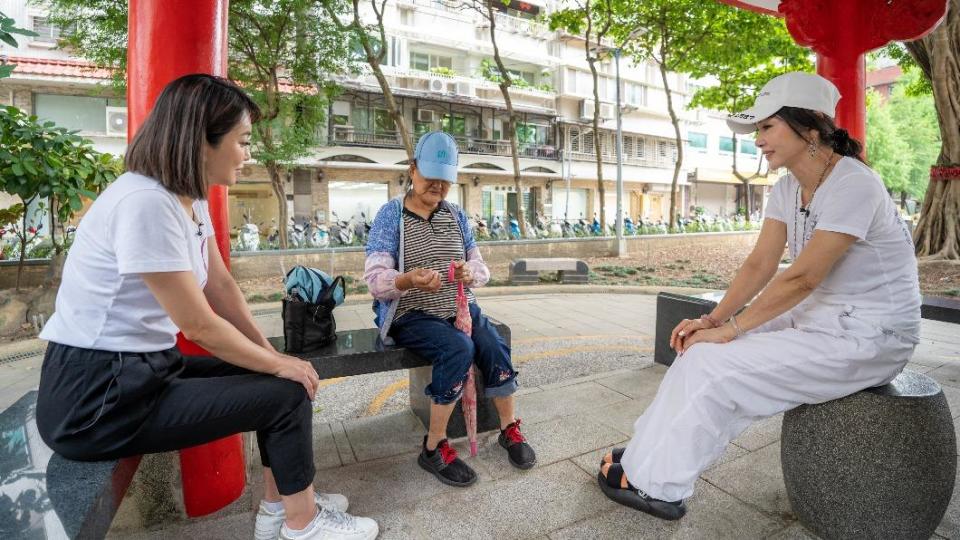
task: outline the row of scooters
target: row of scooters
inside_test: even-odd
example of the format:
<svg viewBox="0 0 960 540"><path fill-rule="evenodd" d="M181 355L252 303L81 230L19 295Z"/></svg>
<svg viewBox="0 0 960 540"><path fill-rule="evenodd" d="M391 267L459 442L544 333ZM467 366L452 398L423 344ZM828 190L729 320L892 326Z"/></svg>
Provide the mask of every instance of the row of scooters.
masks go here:
<svg viewBox="0 0 960 540"><path fill-rule="evenodd" d="M538 213L535 224L527 222L526 235L522 234L518 221L513 214L507 214L506 225L500 216L493 216L493 222L489 226L483 217L476 215L471 220L474 236L479 240L511 240L547 238L566 238L616 236L615 223L602 227L596 214L589 223L582 216L573 223L568 219L550 221ZM724 216L709 217L704 215L699 215L692 218L679 218L675 229L677 233L717 232L751 230L754 226L740 215L731 218ZM654 234L666 234L670 232L668 224L661 220L653 220L638 218L635 222L630 216L624 215L624 235L631 236Z"/></svg>
<svg viewBox="0 0 960 540"><path fill-rule="evenodd" d="M353 216L348 220L340 219L336 212L332 212L333 219L330 227L316 219L304 219L298 223L292 218L288 219L287 230L288 249L303 249L337 247L360 246L365 244L371 225L364 212ZM236 251L250 251L275 250L280 248L279 233L275 220L271 220L271 226L265 235L261 232L263 224L254 224L248 216L244 216L244 224L240 226L236 234L237 240L235 245Z"/></svg>

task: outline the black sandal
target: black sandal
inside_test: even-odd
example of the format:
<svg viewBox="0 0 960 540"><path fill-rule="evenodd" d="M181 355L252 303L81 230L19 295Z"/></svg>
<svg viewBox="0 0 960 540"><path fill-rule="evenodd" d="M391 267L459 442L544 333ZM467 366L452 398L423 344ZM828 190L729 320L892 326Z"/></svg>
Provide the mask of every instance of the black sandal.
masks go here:
<svg viewBox="0 0 960 540"><path fill-rule="evenodd" d="M620 447L611 449L612 459L612 464L619 464L625 451L626 447ZM601 459L601 467L607 463L601 457Z"/></svg>
<svg viewBox="0 0 960 540"><path fill-rule="evenodd" d="M665 520L677 520L684 516L686 509L683 501L670 502L652 498L644 492L628 483L628 488L621 488L621 479L625 476L622 466L618 463L610 466L607 477L604 476L602 471L598 472L598 482L601 489L608 498L620 504Z"/></svg>

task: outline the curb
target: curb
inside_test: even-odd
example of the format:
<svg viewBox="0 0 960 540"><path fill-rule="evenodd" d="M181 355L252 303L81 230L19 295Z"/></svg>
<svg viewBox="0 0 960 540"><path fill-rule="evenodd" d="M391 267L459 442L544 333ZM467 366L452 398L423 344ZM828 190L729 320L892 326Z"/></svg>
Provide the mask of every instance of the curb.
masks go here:
<svg viewBox="0 0 960 540"><path fill-rule="evenodd" d="M473 291L478 298L529 295L560 294L622 294L655 295L662 291L678 294L700 294L716 291L712 289L662 286L624 286L577 284L534 285L481 287ZM46 342L37 338L33 338L0 345L0 365L44 354ZM281 302L267 302L263 303L248 304L255 317L272 315L281 312ZM372 297L355 295L346 299L342 305L351 306L371 303Z"/></svg>

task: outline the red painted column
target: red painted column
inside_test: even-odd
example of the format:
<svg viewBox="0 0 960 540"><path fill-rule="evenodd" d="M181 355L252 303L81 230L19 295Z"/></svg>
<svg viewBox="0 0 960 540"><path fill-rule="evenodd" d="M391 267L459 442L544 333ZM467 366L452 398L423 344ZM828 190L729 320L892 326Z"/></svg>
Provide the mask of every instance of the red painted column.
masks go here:
<svg viewBox="0 0 960 540"><path fill-rule="evenodd" d="M817 58L817 73L834 83L842 96L838 104L835 118L837 125L847 130L852 137L860 141L865 141L866 128L865 101L866 86L865 79L865 55L839 51L830 55L818 53Z"/></svg>
<svg viewBox="0 0 960 540"><path fill-rule="evenodd" d="M193 73L204 73L225 76L227 68L227 30L228 0L129 0L128 76L128 103L129 119L128 138L132 137L149 114L156 99L166 84L181 76ZM236 435L207 444L184 450L180 452L185 507L189 516L196 516L214 512L238 498L244 488L245 474L241 437ZM209 205L219 251L229 266L229 228L227 216L227 188L214 186L209 193ZM178 346L187 354L207 354L203 349L178 337Z"/></svg>

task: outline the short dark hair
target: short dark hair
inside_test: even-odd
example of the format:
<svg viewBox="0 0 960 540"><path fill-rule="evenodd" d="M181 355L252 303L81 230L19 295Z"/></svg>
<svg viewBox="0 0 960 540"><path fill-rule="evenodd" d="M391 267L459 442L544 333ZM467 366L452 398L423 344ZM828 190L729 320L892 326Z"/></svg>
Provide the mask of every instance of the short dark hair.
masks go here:
<svg viewBox="0 0 960 540"><path fill-rule="evenodd" d="M154 178L172 193L197 199L206 199L207 186L203 167L202 150L204 141L215 147L220 144L224 135L230 131L248 114L252 124L257 122L261 115L259 107L238 85L224 78L206 74L192 74L178 78L167 85L157 99L153 109L134 137L127 150L124 161L127 170Z"/></svg>
<svg viewBox="0 0 960 540"><path fill-rule="evenodd" d="M834 152L844 156L853 157L862 161L861 155L863 148L863 144L855 138L850 137L847 131L837 126L832 118L819 112L808 109L788 106L782 108L773 115L785 121L797 135L806 140L805 136L801 131L816 130L819 135L819 142L832 148Z"/></svg>

